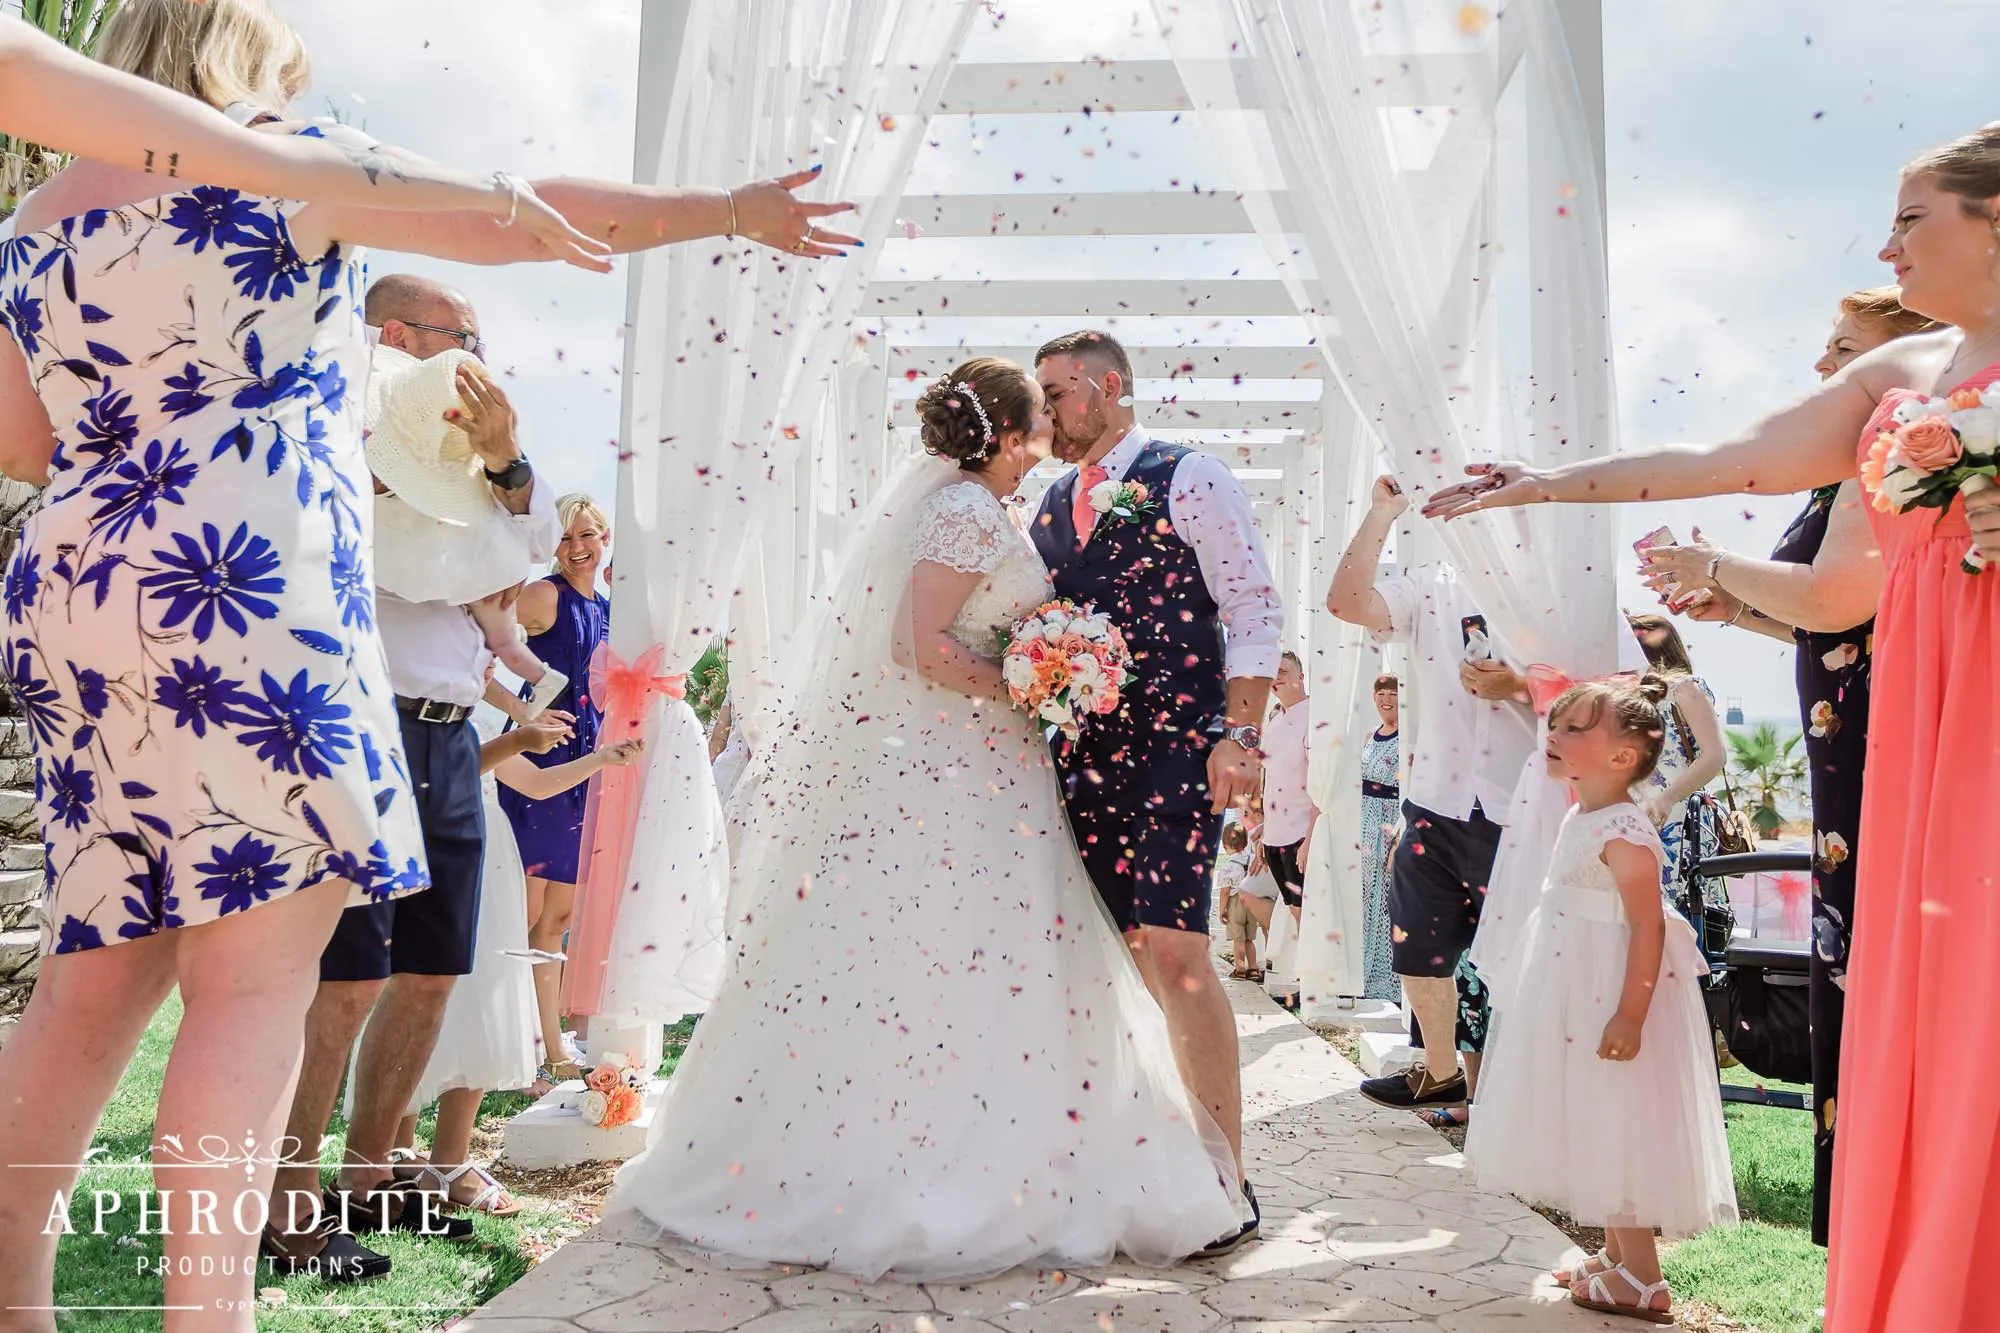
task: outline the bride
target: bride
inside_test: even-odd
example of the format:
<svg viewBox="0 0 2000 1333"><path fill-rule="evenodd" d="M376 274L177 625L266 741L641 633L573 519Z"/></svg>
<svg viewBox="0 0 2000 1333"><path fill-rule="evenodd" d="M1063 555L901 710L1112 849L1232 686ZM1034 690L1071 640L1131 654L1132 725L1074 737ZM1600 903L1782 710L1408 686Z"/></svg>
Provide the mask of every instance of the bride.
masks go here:
<svg viewBox="0 0 2000 1333"><path fill-rule="evenodd" d="M998 665L999 633L1049 597L1047 570L1004 504L1043 449L1049 428L1040 388L1018 364L978 357L929 389L919 401L925 452L888 484L802 644L773 729L745 780L730 973L668 1086L646 1153L620 1169L606 1212L639 1211L666 1232L718 1257L815 1265L861 1276L927 1281L988 1276L1025 1263L1093 1267L1121 1252L1140 1263L1169 1265L1236 1231L1244 1217L1228 1146L1181 1086L1163 1019L1095 894L1064 826L1048 748L1036 727L1009 705Z"/></svg>

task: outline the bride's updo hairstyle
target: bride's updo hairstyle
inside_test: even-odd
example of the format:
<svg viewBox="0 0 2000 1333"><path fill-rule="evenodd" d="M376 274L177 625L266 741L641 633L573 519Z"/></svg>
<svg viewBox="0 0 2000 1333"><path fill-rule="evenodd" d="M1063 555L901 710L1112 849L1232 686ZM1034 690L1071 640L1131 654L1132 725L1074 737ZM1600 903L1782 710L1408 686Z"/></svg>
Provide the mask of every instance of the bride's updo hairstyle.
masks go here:
<svg viewBox="0 0 2000 1333"><path fill-rule="evenodd" d="M1034 387L1025 370L1014 362L992 356L970 359L928 387L917 401L923 447L928 454L957 461L963 470L980 471L997 454L1002 436L1031 430L1035 413Z"/></svg>
<svg viewBox="0 0 2000 1333"><path fill-rule="evenodd" d="M1664 741L1663 705L1674 684L1668 676L1650 672L1636 679L1627 676L1576 684L1558 698L1550 710L1547 721L1551 727L1571 712L1580 712L1576 720L1587 728L1594 728L1608 716L1615 735L1635 748L1639 757L1630 779L1635 784L1651 776L1658 765Z"/></svg>

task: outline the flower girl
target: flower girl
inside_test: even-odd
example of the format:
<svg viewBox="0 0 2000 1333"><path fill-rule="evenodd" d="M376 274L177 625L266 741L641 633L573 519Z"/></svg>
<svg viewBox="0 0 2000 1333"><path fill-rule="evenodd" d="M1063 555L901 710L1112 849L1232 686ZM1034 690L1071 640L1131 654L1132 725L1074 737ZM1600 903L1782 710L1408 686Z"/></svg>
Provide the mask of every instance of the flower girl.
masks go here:
<svg viewBox="0 0 2000 1333"><path fill-rule="evenodd" d="M1606 1247L1574 1270L1557 1272L1582 1308L1670 1324L1672 1295L1661 1275L1654 1232L1680 1238L1738 1219L1716 1079L1711 1034L1698 986L1706 968L1689 924L1664 904L1659 871L1665 854L1652 823L1632 802L1630 789L1651 774L1663 741L1663 677L1575 685L1556 702L1548 718L1546 758L1551 775L1570 784L1577 802L1563 823L1515 982L1517 1002L1495 1017L1465 1152L1481 1183L1606 1228Z"/></svg>

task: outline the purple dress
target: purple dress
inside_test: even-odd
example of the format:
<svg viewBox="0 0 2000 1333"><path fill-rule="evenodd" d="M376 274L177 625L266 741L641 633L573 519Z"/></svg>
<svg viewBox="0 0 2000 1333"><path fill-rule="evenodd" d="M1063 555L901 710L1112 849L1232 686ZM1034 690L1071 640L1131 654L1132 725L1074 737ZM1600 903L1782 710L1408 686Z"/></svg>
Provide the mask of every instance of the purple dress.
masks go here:
<svg viewBox="0 0 2000 1333"><path fill-rule="evenodd" d="M576 718L572 738L544 754L523 756L544 769L581 758L596 750L602 712L588 694L590 658L608 635L610 603L603 595L580 595L562 575L550 575L544 580L557 588L558 608L550 628L529 638L528 647L548 666L567 675L571 682L551 706ZM542 801L528 798L502 783L497 798L514 831L526 875L569 884L577 882L581 835L589 784L582 783Z"/></svg>

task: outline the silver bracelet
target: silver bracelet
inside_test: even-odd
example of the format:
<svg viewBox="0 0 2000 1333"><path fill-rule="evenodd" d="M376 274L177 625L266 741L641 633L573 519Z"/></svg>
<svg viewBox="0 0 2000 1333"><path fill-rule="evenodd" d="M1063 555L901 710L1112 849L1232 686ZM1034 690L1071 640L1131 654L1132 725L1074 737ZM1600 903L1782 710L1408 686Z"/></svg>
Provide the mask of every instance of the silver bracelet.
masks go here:
<svg viewBox="0 0 2000 1333"><path fill-rule="evenodd" d="M1726 623L1731 626L1740 627L1740 620L1744 613L1753 609L1748 603L1739 599L1739 608Z"/></svg>
<svg viewBox="0 0 2000 1333"><path fill-rule="evenodd" d="M1711 559L1706 568L1705 577L1709 583L1714 584L1720 563L1727 553L1719 550Z"/></svg>
<svg viewBox="0 0 2000 1333"><path fill-rule="evenodd" d="M734 198L733 188L727 188L725 192L725 197L729 207L729 222L728 227L724 234L726 238L734 239L738 234L738 221L736 205Z"/></svg>
<svg viewBox="0 0 2000 1333"><path fill-rule="evenodd" d="M502 171L497 171L492 174L491 181L498 187L504 189L508 192L510 203L508 213L504 221L499 224L503 227L513 227L517 222L521 194L526 185L516 175Z"/></svg>

